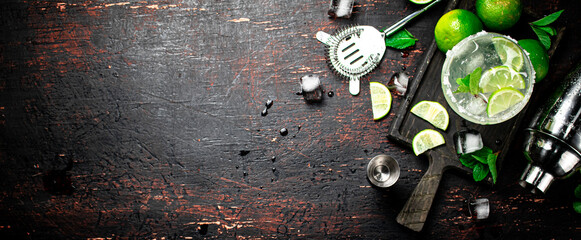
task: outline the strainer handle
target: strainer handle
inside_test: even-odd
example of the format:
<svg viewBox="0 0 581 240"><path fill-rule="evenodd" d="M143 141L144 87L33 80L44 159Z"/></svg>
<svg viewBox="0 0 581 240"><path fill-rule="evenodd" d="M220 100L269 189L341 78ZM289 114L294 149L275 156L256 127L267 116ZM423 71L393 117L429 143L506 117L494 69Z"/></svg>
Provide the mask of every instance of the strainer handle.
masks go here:
<svg viewBox="0 0 581 240"><path fill-rule="evenodd" d="M349 90L350 94L354 96L359 94L360 90L360 82L359 77L351 77L349 81Z"/></svg>
<svg viewBox="0 0 581 240"><path fill-rule="evenodd" d="M407 16L391 26L387 28L382 30L384 37L386 37L392 34L398 30L414 18L427 10L437 3L441 1L442 0L436 0L431 3L425 7Z"/></svg>

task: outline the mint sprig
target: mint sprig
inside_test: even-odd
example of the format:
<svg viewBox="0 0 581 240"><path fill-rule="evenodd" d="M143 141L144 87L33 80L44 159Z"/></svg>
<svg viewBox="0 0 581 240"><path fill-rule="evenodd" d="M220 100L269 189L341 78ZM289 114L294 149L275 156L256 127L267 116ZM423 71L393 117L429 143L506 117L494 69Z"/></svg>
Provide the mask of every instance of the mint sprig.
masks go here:
<svg viewBox="0 0 581 240"><path fill-rule="evenodd" d="M386 46L398 49L404 49L411 46L415 45L416 41L418 41L410 32L405 29L401 29L385 38L385 42Z"/></svg>
<svg viewBox="0 0 581 240"><path fill-rule="evenodd" d="M456 79L456 82L459 86L457 90L452 93L457 93L468 92L474 95L477 95L480 91L479 84L482 73L482 69L483 68L479 67L474 70L474 71L463 78L460 78Z"/></svg>
<svg viewBox="0 0 581 240"><path fill-rule="evenodd" d="M492 149L486 146L481 149L477 151L470 153L460 155L459 159L462 164L467 167L473 170L473 179L478 182L484 179L490 173L494 183L496 183L497 177L497 173L496 162L498 153L493 153Z"/></svg>
<svg viewBox="0 0 581 240"><path fill-rule="evenodd" d="M537 36L544 47L548 50L551 45L551 41L550 37L556 35L557 31L553 27L549 25L558 19L564 10L560 10L560 11L553 13L538 20L530 23L529 24Z"/></svg>
<svg viewBox="0 0 581 240"><path fill-rule="evenodd" d="M574 195L576 198L576 199L573 203L573 207L574 211L580 214L581 214L581 184L578 184L574 191Z"/></svg>

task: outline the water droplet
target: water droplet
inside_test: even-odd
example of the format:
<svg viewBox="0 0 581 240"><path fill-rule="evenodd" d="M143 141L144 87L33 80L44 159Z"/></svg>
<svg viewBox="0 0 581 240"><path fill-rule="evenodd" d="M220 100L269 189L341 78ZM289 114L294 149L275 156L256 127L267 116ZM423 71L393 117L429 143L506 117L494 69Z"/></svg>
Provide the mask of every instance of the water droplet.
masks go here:
<svg viewBox="0 0 581 240"><path fill-rule="evenodd" d="M271 159L272 162L275 162L276 160L276 156L272 156Z"/></svg>
<svg viewBox="0 0 581 240"><path fill-rule="evenodd" d="M274 168L273 166L272 171L275 172L276 170L275 166Z"/></svg>
<svg viewBox="0 0 581 240"><path fill-rule="evenodd" d="M334 96L334 92L332 91L330 91L327 93L328 97L333 97Z"/></svg>
<svg viewBox="0 0 581 240"><path fill-rule="evenodd" d="M409 55L410 54L406 51L402 51L401 53L401 57L403 58L407 58Z"/></svg>
<svg viewBox="0 0 581 240"><path fill-rule="evenodd" d="M406 70L406 66L402 65L401 68L402 71L405 71Z"/></svg>
<svg viewBox="0 0 581 240"><path fill-rule="evenodd" d="M248 176L248 172L244 171L243 174L243 176Z"/></svg>
<svg viewBox="0 0 581 240"><path fill-rule="evenodd" d="M280 128L280 133L283 137L284 136L288 135L288 130L286 128L282 128L281 130Z"/></svg>
<svg viewBox="0 0 581 240"><path fill-rule="evenodd" d="M262 115L263 117L267 115L268 114L268 110L267 112L268 108L264 108L261 113L261 117Z"/></svg>
<svg viewBox="0 0 581 240"><path fill-rule="evenodd" d="M268 108L272 107L272 106L274 102L273 100L269 99L265 104L266 107Z"/></svg>
<svg viewBox="0 0 581 240"><path fill-rule="evenodd" d="M295 93L297 95L303 95L303 94L302 90Z"/></svg>
<svg viewBox="0 0 581 240"><path fill-rule="evenodd" d="M496 139L495 142L496 145L501 145L502 141L500 139Z"/></svg>
<svg viewBox="0 0 581 240"><path fill-rule="evenodd" d="M247 150L241 150L239 153L240 156L245 156L251 152Z"/></svg>

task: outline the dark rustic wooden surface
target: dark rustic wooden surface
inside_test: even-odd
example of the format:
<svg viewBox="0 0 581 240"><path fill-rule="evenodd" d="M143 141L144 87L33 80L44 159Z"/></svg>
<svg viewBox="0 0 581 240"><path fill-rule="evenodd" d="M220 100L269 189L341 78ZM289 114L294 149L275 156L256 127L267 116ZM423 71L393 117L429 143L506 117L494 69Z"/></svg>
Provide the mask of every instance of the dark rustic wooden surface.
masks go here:
<svg viewBox="0 0 581 240"><path fill-rule="evenodd" d="M341 26L354 23L385 27L419 8L406 0L357 1L352 19L329 19L326 14L328 1L263 1L5 1L0 6L0 166L0 235L20 239L142 238L151 239L246 238L409 238L497 239L578 238L581 234L581 217L572 211L573 187L580 182L579 174L555 184L546 195L531 195L515 183L524 165L518 136L510 145L511 151L504 161L503 172L496 186L475 183L461 174L444 174L423 232L415 233L396 223L395 217L428 167L426 159L415 157L407 147L390 141L386 136L402 97L395 97L392 113L381 121L372 121L367 81L388 82L392 74L403 70L413 77L432 39L435 22L443 13L444 5L435 7L405 27L420 40L414 47L401 51L389 49L378 69L363 79L361 95L353 97L348 94L346 82L331 73L325 61L324 47L313 36L319 30L330 32ZM549 77L537 85L525 121L545 95L581 57L579 4L574 0L525 1L525 11L541 16L562 9L567 9L557 25L568 28L553 58ZM366 179L365 166L372 157L383 152L400 160L402 171L398 184L387 190L372 189ZM306 74L319 74L326 90L336 94L317 104L307 104L297 95L299 78ZM485 220L474 220L468 215L465 199L485 197L491 200L491 216ZM520 27L514 34L517 38L532 37L532 32ZM275 101L265 117L260 114L269 98ZM286 137L279 134L280 128L288 128Z"/></svg>

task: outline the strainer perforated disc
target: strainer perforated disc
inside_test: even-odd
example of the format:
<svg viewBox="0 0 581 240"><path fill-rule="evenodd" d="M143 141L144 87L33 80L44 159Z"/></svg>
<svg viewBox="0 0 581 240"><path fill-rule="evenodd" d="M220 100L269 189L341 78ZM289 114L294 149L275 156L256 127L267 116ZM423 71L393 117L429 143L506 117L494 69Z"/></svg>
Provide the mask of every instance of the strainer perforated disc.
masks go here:
<svg viewBox="0 0 581 240"><path fill-rule="evenodd" d="M345 78L349 79L349 92L353 95L357 95L360 90L360 78L375 69L381 61L386 49L384 38L392 34L418 15L422 13L441 0L435 0L427 6L409 15L384 31L380 31L371 26L355 25L342 28L332 35L321 31L316 33L316 38L327 46L328 59L331 66L336 73Z"/></svg>

